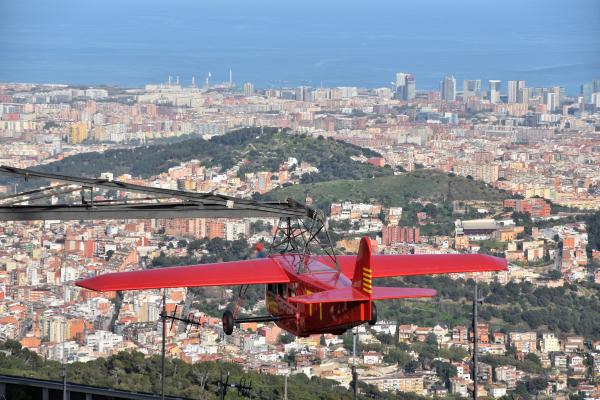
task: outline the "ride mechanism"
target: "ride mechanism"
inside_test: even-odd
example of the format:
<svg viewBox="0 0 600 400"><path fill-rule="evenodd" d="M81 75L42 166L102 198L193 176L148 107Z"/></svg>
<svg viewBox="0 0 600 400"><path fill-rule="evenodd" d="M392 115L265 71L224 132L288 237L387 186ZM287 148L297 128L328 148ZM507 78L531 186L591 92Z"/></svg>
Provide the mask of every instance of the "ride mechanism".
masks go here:
<svg viewBox="0 0 600 400"><path fill-rule="evenodd" d="M364 323L375 324L377 320L376 300L434 297L437 292L433 289L388 287L373 286L373 279L389 277L507 270L506 259L476 254L398 255L372 255L370 238L361 238L357 255L337 255L327 229L326 219L322 212L290 199L286 202L259 202L209 193L198 193L148 187L105 179L82 178L0 166L0 173L26 178L39 178L64 183L0 197L0 220L162 218L207 217L280 217L267 257L250 260L111 273L80 280L75 285L95 291L109 291L163 289L176 287L241 286L233 310L224 311L222 322L224 334L231 335L236 324L247 322L274 322L283 329L300 337L325 333L339 334ZM248 285L265 285L265 296L268 315L251 317L238 317ZM165 295L163 290L163 351L161 381L161 393L164 398L164 365L166 320L183 322L187 325L200 325L193 315L179 316L176 309L171 315L167 315ZM132 198L94 201L98 188L135 193ZM81 202L77 204L56 204L55 199L65 198L77 191L81 191ZM353 364L353 389L356 397L356 370ZM36 201L45 201L40 205L30 204ZM244 383L241 388L249 390Z"/></svg>
<svg viewBox="0 0 600 400"><path fill-rule="evenodd" d="M97 291L141 290L178 287L241 286L234 308L224 311L222 318L224 334L231 335L236 324L248 322L275 322L279 327L296 336L304 337L314 334L329 333L339 335L354 327L364 323L375 324L377 320L376 300L434 297L437 292L433 289L373 286L373 279L386 277L507 270L505 259L476 254L396 255L372 255L370 238L362 237L357 255L336 255L332 242L327 231L326 220L321 211L305 206L307 211L307 218L284 217L279 222L267 257L247 260L105 274L77 281L76 286ZM268 316L238 317L248 285L265 285L265 297ZM186 323L194 323L193 318L172 316L167 316Z"/></svg>
<svg viewBox="0 0 600 400"><path fill-rule="evenodd" d="M507 270L506 260L485 255L470 254L394 255L372 255L370 238L362 237L357 255L337 255L327 229L326 219L322 212L290 199L285 202L260 202L209 193L198 193L141 186L107 179L85 178L0 166L0 173L27 179L37 178L61 183L0 197L0 221L23 221L53 219L65 220L139 218L174 218L281 217L267 257L249 260L104 274L76 282L77 286L96 291L163 289L177 287L240 286L235 307L223 313L223 333L231 335L236 324L247 322L274 322L284 330L298 336L326 333L339 334L364 323L375 324L377 320L376 300L435 297L435 289L388 287L373 286L373 279L386 277ZM265 285L267 316L238 317L249 285ZM175 321L190 325L201 325L193 315L179 316L176 307L172 314L167 314L165 293L163 290L163 328L161 382L161 397L164 398L166 321L171 319L171 329ZM133 194L123 199L94 200L99 190L114 190ZM57 202L71 197L76 192L81 192L80 203ZM352 370L354 398L357 393L357 373L354 364ZM244 395L252 388L243 382L235 386ZM224 398L228 382L219 381L220 398Z"/></svg>
<svg viewBox="0 0 600 400"><path fill-rule="evenodd" d="M478 254L396 255L372 255L370 238L361 238L358 255L337 255L328 233L326 219L323 212L289 199L285 202L261 202L210 193L199 193L142 186L110 179L83 178L4 166L0 166L0 173L29 180L38 179L62 183L0 197L0 220L158 218L207 217L280 217L267 258L104 274L76 282L77 286L97 291L161 289L177 287L241 286L233 309L223 313L223 332L230 335L237 323L273 321L284 330L298 336L326 333L340 334L365 322L373 324L377 319L376 300L431 297L437 293L432 289L384 287L374 286L373 279L384 277L507 270L507 264L504 259ZM268 315L240 318L239 314L248 285L265 285L265 296ZM97 198L100 190L132 193L123 199ZM78 203L63 201L76 198L79 191L81 195ZM190 317L179 317L181 322L193 322Z"/></svg>

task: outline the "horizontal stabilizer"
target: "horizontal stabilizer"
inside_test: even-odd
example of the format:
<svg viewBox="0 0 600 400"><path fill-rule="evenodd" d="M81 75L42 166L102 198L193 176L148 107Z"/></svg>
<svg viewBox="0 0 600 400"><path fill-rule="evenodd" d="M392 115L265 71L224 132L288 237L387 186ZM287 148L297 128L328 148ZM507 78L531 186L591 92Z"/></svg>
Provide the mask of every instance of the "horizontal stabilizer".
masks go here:
<svg viewBox="0 0 600 400"><path fill-rule="evenodd" d="M369 300L369 297L361 292L361 291L351 287L347 287L345 288L335 289L318 292L306 295L297 296L288 298L288 301L294 303L306 304L327 303L341 302L364 301Z"/></svg>
<svg viewBox="0 0 600 400"><path fill-rule="evenodd" d="M409 298L433 297L437 294L435 289L419 288L410 288L388 287L373 287L372 300L398 299Z"/></svg>
<svg viewBox="0 0 600 400"><path fill-rule="evenodd" d="M78 281L76 285L90 290L99 291L139 290L179 287L192 287L280 283L290 283L290 278L280 265L271 258L258 259L186 266L182 266L123 272L106 274Z"/></svg>

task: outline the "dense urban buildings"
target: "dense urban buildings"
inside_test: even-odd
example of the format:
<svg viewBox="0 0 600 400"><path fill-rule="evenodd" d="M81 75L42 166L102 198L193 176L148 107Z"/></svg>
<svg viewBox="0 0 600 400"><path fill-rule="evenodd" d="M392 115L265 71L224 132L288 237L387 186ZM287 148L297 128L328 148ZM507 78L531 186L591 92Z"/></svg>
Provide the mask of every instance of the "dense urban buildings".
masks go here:
<svg viewBox="0 0 600 400"><path fill-rule="evenodd" d="M379 154L354 157L371 168L389 168L392 178L432 170L503 196L493 199L413 198L402 206L385 197L355 201L340 197L328 203L327 214L340 251L356 252L359 237L369 235L379 253L402 254L485 252L506 257L511 264L507 273L451 276L456 287L469 287L464 279L475 279L498 290L489 294L489 303L519 295L523 305L534 290L546 295L556 288L574 293L581 287L580 305L593 304L592 285L600 284L600 249L588 246L590 239L582 216L600 210L600 80L582 84L581 94L568 94L559 87L527 87L524 80L510 80L503 91L500 80L489 80L486 92L480 79L465 79L460 92L454 76L444 77L439 91L419 91L413 73L398 72L392 86L376 88L303 86L262 89L248 82L238 89L231 78L226 83L183 86L178 79L141 88L89 87L0 83L0 164L24 168L45 165L83 153L161 143L194 135L209 140L241 127L275 127L285 134L318 139L329 138L367 148ZM149 355L160 352L160 292L154 291L100 294L76 288L72 282L94 274L168 265L174 260L221 256L219 248L246 257L257 242L270 240L277 219L177 219L9 222L0 225L0 338L18 340L21 345L52 360L87 361L135 348ZM600 339L591 332L543 322L516 303L481 321L478 334L483 361L479 367L481 391L497 399L542 376L539 393L554 398L599 398ZM230 289L197 293L183 288L167 290L167 310L183 305L203 326L194 330L171 329L168 333L168 356L192 363L203 360L221 360L239 363L247 369L281 375L300 373L328 378L348 387L352 360L342 337L330 335L292 340L273 324L246 324L231 337L224 337L218 314L234 296ZM472 388L469 315L460 323L443 318L416 325L402 320L385 320L371 328L361 327L359 337L364 349L358 354L359 377L382 390L412 392L425 396L467 395ZM104 171L102 177L156 187L223 194L246 198L303 183L323 171L291 150L283 162L251 172L243 160L232 160L226 167L191 159L145 177ZM427 344L438 349L447 373L425 361ZM0 187L3 196L12 194L15 186L5 180ZM260 299L243 310L251 314L265 306ZM460 308L460 299L444 298L439 304ZM523 315L525 319L498 326L513 315ZM254 148L248 158L268 149Z"/></svg>

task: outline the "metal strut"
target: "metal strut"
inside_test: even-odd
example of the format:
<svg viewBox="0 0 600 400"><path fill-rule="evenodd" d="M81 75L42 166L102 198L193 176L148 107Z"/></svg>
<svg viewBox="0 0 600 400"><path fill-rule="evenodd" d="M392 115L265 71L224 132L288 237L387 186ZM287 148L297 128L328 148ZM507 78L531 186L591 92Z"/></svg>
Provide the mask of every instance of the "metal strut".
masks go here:
<svg viewBox="0 0 600 400"><path fill-rule="evenodd" d="M322 212L306 206L308 213L306 218L298 218L286 217L280 219L269 250L269 254L285 254L289 253L299 257L297 273L302 273L310 256L319 255L329 258L330 263L339 273L340 269L333 244L326 225L326 218ZM289 198L287 202L293 202Z"/></svg>
<svg viewBox="0 0 600 400"><path fill-rule="evenodd" d="M237 323L266 322L276 322L295 318L295 316L294 315L290 315L274 316L269 315L267 316L262 316L250 317L234 319L234 323L239 324Z"/></svg>
<svg viewBox="0 0 600 400"><path fill-rule="evenodd" d="M233 312L233 316L234 320L235 320L243 303L244 299L245 296L248 289L249 285L245 284L247 285L241 285L238 293L238 297Z"/></svg>

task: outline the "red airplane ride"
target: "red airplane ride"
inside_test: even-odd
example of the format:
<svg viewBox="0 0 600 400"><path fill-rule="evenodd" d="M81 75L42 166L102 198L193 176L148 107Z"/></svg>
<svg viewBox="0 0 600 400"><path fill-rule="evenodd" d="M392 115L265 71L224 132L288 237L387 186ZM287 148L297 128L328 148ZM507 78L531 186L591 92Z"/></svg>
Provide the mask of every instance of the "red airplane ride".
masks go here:
<svg viewBox="0 0 600 400"><path fill-rule="evenodd" d="M299 251L288 251L258 259L106 274L76 282L77 286L97 291L137 290L182 287L221 286L266 284L266 306L269 316L245 318L236 318L241 301L242 289L235 311L225 311L223 318L223 331L230 336L236 323L253 321L258 322L274 321L281 328L297 336L304 337L314 334L329 333L338 335L353 327L366 323L374 324L378 318L374 300L433 297L437 292L432 289L387 287L373 286L372 279L385 277L506 270L508 265L504 259L478 254L400 255L371 255L370 239L362 238L357 256L340 256L314 255ZM317 236L318 231L310 239Z"/></svg>

